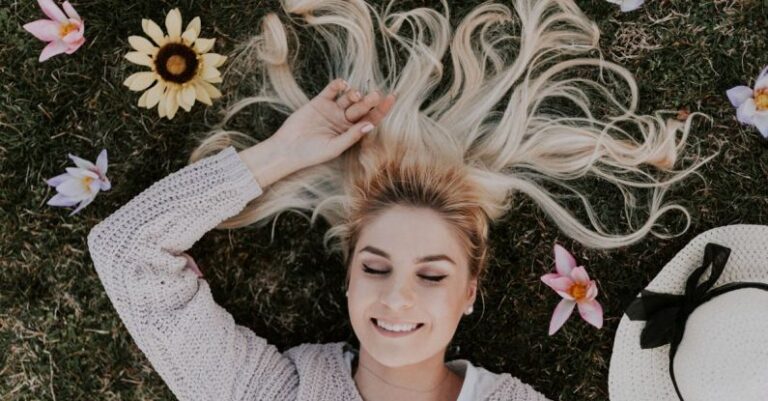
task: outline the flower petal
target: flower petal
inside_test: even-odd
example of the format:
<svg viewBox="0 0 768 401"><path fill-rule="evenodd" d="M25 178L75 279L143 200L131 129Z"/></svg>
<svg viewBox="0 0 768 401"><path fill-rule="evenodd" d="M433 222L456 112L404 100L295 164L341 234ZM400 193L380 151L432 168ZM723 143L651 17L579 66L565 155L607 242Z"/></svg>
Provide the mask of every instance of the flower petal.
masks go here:
<svg viewBox="0 0 768 401"><path fill-rule="evenodd" d="M69 216L71 216L79 212L88 205L94 200L96 195L94 193L94 195L90 197L83 200L78 207L69 214Z"/></svg>
<svg viewBox="0 0 768 401"><path fill-rule="evenodd" d="M166 116L166 111L167 95L162 95L158 103L158 114L160 118L162 118Z"/></svg>
<svg viewBox="0 0 768 401"><path fill-rule="evenodd" d="M550 322L549 329L549 334L550 336L556 333L568 319L572 312L576 303L573 301L563 299L559 302L554 311Z"/></svg>
<svg viewBox="0 0 768 401"><path fill-rule="evenodd" d="M635 10L639 8L644 2L644 0L624 0L621 5L621 8L620 8L622 12L627 12Z"/></svg>
<svg viewBox="0 0 768 401"><path fill-rule="evenodd" d="M201 83L196 81L194 84L195 91L197 100L207 105L212 105L212 100L208 94L208 93Z"/></svg>
<svg viewBox="0 0 768 401"><path fill-rule="evenodd" d="M596 283L593 281L591 281L588 287L587 292L585 299L587 299L594 300L598 294L598 289Z"/></svg>
<svg viewBox="0 0 768 401"><path fill-rule="evenodd" d="M737 86L730 89L726 92L728 98L734 107L738 107L748 99L753 96L753 91L750 87L741 85L743 86Z"/></svg>
<svg viewBox="0 0 768 401"><path fill-rule="evenodd" d="M576 283L584 285L588 284L591 281L588 274L583 266L578 266L571 271L570 278Z"/></svg>
<svg viewBox="0 0 768 401"><path fill-rule="evenodd" d="M205 53L212 49L216 39L197 38L194 45L194 49L200 54Z"/></svg>
<svg viewBox="0 0 768 401"><path fill-rule="evenodd" d="M57 192L71 198L81 200L86 197L91 195L89 189L84 186L82 179L73 178L66 180L56 187Z"/></svg>
<svg viewBox="0 0 768 401"><path fill-rule="evenodd" d="M91 170L96 169L96 165L89 161L72 154L68 154L68 157L74 162L76 166L82 169L89 170Z"/></svg>
<svg viewBox="0 0 768 401"><path fill-rule="evenodd" d="M757 111L755 101L751 98L749 98L737 108L737 119L740 123L745 124L753 124L753 118Z"/></svg>
<svg viewBox="0 0 768 401"><path fill-rule="evenodd" d="M201 75L202 78L210 82L213 79L220 78L221 74L215 67L204 65L203 68Z"/></svg>
<svg viewBox="0 0 768 401"><path fill-rule="evenodd" d="M762 111L756 113L753 118L753 124L759 131L764 138L768 139L768 111Z"/></svg>
<svg viewBox="0 0 768 401"><path fill-rule="evenodd" d="M65 52L68 48L67 44L60 40L54 40L56 41L49 42L47 46L44 48L39 57L39 62L42 62L54 56Z"/></svg>
<svg viewBox="0 0 768 401"><path fill-rule="evenodd" d="M182 35L182 37L188 45L192 45L195 41L200 33L201 25L201 21L199 17L196 17L190 21Z"/></svg>
<svg viewBox="0 0 768 401"><path fill-rule="evenodd" d="M170 40L176 41L180 38L181 34L182 19L181 14L178 8L175 8L166 15L165 24L168 34Z"/></svg>
<svg viewBox="0 0 768 401"><path fill-rule="evenodd" d="M142 28L145 33L159 46L163 46L167 41L165 36L162 30L158 24L153 21L149 19L142 19Z"/></svg>
<svg viewBox="0 0 768 401"><path fill-rule="evenodd" d="M68 17L76 20L81 21L82 19L71 4L67 1L66 0L63 4L63 9L66 13Z"/></svg>
<svg viewBox="0 0 768 401"><path fill-rule="evenodd" d="M128 52L124 57L129 61L135 64L151 67L152 65L152 60L149 55L141 52Z"/></svg>
<svg viewBox="0 0 768 401"><path fill-rule="evenodd" d="M105 191L107 191L111 189L111 182L108 180L100 180L100 190Z"/></svg>
<svg viewBox="0 0 768 401"><path fill-rule="evenodd" d="M80 179L84 177L88 177L96 179L100 178L95 172L77 167L67 167L66 170L69 175L76 178Z"/></svg>
<svg viewBox="0 0 768 401"><path fill-rule="evenodd" d="M52 20L60 22L66 22L67 18L63 11L51 0L38 0L38 3L43 12Z"/></svg>
<svg viewBox="0 0 768 401"><path fill-rule="evenodd" d="M222 95L220 91L214 86L207 82L203 81L199 81L201 86L205 89L211 99L215 99L221 97Z"/></svg>
<svg viewBox="0 0 768 401"><path fill-rule="evenodd" d="M23 25L23 28L32 34L37 38L43 41L49 42L59 39L60 27L60 23L46 19L40 19Z"/></svg>
<svg viewBox="0 0 768 401"><path fill-rule="evenodd" d="M131 35L128 39L129 44L137 51L144 53L148 55L153 56L158 52L158 48L153 45L149 40L141 36L135 35Z"/></svg>
<svg viewBox="0 0 768 401"><path fill-rule="evenodd" d="M169 120L174 117L178 109L179 104L177 98L177 89L169 89L166 94L165 98L167 103L165 104L166 108L167 117Z"/></svg>
<svg viewBox="0 0 768 401"><path fill-rule="evenodd" d="M46 183L50 186L55 187L59 185L67 179L71 177L68 173L64 173L59 175L58 175L47 180L46 179Z"/></svg>
<svg viewBox="0 0 768 401"><path fill-rule="evenodd" d="M107 149L103 149L97 157L96 163L96 167L101 174L102 176L106 176L106 174L108 170L108 156Z"/></svg>
<svg viewBox="0 0 768 401"><path fill-rule="evenodd" d="M195 101L196 96L195 93L195 89L193 85L188 85L180 91L179 104L185 111L189 112Z"/></svg>
<svg viewBox="0 0 768 401"><path fill-rule="evenodd" d="M86 39L81 36L79 40L71 42L66 42L68 46L68 48L65 52L65 53L70 54L74 53L85 41L85 40Z"/></svg>
<svg viewBox="0 0 768 401"><path fill-rule="evenodd" d="M130 90L137 91L141 91L146 89L156 81L156 74L153 72L137 72L128 77L124 82L125 85L129 87Z"/></svg>
<svg viewBox="0 0 768 401"><path fill-rule="evenodd" d="M551 274L542 275L541 279L545 284L557 292L562 297L571 300L575 299L569 294L569 292L574 283L570 277L564 276L558 274L552 273Z"/></svg>
<svg viewBox="0 0 768 401"><path fill-rule="evenodd" d="M164 90L165 86L162 82L158 80L156 84L151 88L145 92L146 97L146 101L145 108L151 108L157 105L163 95Z"/></svg>
<svg viewBox="0 0 768 401"><path fill-rule="evenodd" d="M82 44L84 38L83 37L83 32L82 30L78 28L78 29L69 33L61 39L66 43L70 45L71 48L73 45Z"/></svg>
<svg viewBox="0 0 768 401"><path fill-rule="evenodd" d="M227 57L219 54L213 53L207 53L202 55L203 67L218 67L222 65L226 61Z"/></svg>
<svg viewBox="0 0 768 401"><path fill-rule="evenodd" d="M50 206L58 206L65 207L72 206L81 201L77 199L73 199L61 194L57 194L48 200L46 204Z"/></svg>
<svg viewBox="0 0 768 401"><path fill-rule="evenodd" d="M575 259L570 252L558 244L555 244L554 248L555 258L555 263L557 272L562 275L570 275L571 269L577 266L576 260Z"/></svg>
<svg viewBox="0 0 768 401"><path fill-rule="evenodd" d="M598 328L598 329L602 328L603 322L603 311L602 307L598 302L594 300L585 301L578 304L578 308L580 316L586 321L590 324Z"/></svg>

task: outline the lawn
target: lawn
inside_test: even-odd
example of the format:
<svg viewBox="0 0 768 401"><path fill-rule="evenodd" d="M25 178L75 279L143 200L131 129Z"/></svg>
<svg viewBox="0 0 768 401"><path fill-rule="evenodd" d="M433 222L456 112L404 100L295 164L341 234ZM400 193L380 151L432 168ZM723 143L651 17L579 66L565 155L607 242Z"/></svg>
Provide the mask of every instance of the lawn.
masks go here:
<svg viewBox="0 0 768 401"><path fill-rule="evenodd" d="M228 98L220 99L209 109L197 103L190 113L180 112L171 122L135 105L139 95L121 85L126 76L140 69L124 60L128 36L141 34L141 17L161 21L169 9L180 7L185 23L193 16L201 16L203 36L218 38L214 50L227 55L256 31L261 15L281 9L276 1L157 1L75 0L74 5L86 21L86 43L77 52L37 63L42 44L20 27L42 15L35 1L0 0L0 223L0 400L173 400L173 396L133 342L107 298L93 268L85 242L89 229L157 180L184 166L200 135L218 120ZM757 0L649 0L641 10L625 14L604 0L582 0L577 3L600 26L602 54L635 72L640 88L640 112L649 113L659 109L707 113L713 121L698 120L692 134L702 154L720 153L694 177L670 191L669 198L688 207L693 218L686 234L670 239L649 237L629 247L610 251L589 250L563 235L532 202L519 195L512 211L491 230L493 253L484 292L484 305L461 324L449 351L449 359L466 358L494 372L510 372L554 400L608 400L607 377L613 337L625 306L693 236L710 228L735 223L768 223L768 149L756 129L740 126L724 92L735 85L751 84L767 62L768 4ZM326 256L321 245L326 224L311 226L298 214L285 214L277 221L275 241L270 242L271 226L210 232L189 251L205 271L216 300L242 323L283 350L302 343L353 340L343 297L343 268L339 256ZM600 331L573 316L555 336L546 336L549 317L559 298L538 279L553 267L552 246L556 241L571 249L598 282L607 320ZM80 213L70 217L69 210L44 204L56 192L43 182L70 167L67 152L93 161L103 147L109 150L111 188ZM252 109L234 123L261 139L277 128L284 117L264 109ZM318 55L309 35L302 35L301 84L314 94L326 79L313 61ZM588 182L598 211L605 218L616 222L618 194L605 184ZM457 20L482 1L453 1L452 17ZM440 1L400 1L398 7L440 6ZM225 81L225 96L245 91ZM680 228L680 217L669 215L663 223Z"/></svg>

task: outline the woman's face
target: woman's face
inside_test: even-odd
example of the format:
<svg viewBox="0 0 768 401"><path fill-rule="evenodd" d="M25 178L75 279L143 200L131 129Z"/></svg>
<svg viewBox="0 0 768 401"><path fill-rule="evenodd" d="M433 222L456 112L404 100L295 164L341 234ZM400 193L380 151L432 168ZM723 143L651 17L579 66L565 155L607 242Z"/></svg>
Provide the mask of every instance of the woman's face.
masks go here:
<svg viewBox="0 0 768 401"><path fill-rule="evenodd" d="M396 206L387 210L362 229L350 263L350 280L347 299L351 323L362 347L383 366L396 367L417 363L444 351L452 338L464 311L475 302L477 280L469 277L467 257L458 238L438 213L429 209ZM381 327L382 323L391 330Z"/></svg>

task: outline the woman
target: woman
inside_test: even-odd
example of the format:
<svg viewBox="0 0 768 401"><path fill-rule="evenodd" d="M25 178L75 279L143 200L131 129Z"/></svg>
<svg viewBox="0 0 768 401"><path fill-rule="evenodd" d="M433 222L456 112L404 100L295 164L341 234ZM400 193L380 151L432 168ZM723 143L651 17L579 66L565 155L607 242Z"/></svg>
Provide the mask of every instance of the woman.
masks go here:
<svg viewBox="0 0 768 401"><path fill-rule="evenodd" d="M533 198L566 233L590 247L611 248L635 242L650 232L659 216L680 206L663 204L663 190L698 167L672 170L685 145L691 119L684 124L635 114L636 82L624 68L597 58L561 58L594 50L599 32L570 0L516 0L517 19L505 5L485 3L467 14L451 37L447 4L444 15L427 8L380 14L362 1L283 1L285 10L301 15L325 40L331 72L346 79L333 81L310 101L292 77L285 27L273 13L265 17L261 32L243 51L244 59L263 76L258 95L235 104L228 117L247 105L262 102L292 114L271 138L251 146L247 135L221 129L202 142L191 158L192 164L160 180L92 229L87 240L98 275L130 334L177 397L185 400L545 400L544 396L507 374L495 374L464 360L444 362L445 353L463 314L470 314L488 258L488 226L511 205L507 195L518 190ZM285 210L311 210L332 224L326 236L343 255L347 271L347 304L359 351L344 343L304 344L282 353L245 327L239 326L212 298L207 282L198 278L194 261L184 252L210 229L240 227L265 221ZM594 175L620 187L628 210L637 207L633 191L647 188L651 194L648 215L636 230L621 234L609 234L594 216L587 198L573 188L587 210L591 228L579 222L546 188L550 183L571 189L566 180ZM624 79L631 91L627 107L603 83L567 73L583 66L597 66ZM451 48L453 75L451 85L422 108L443 74L442 57ZM597 119L588 102L602 95L621 115ZM385 60L378 62L371 12L378 23ZM400 68L394 44L401 45L407 58ZM557 107L576 111L571 118L551 107L558 97ZM519 37L510 36L502 27L513 31L519 21ZM507 66L508 50L515 49L517 57ZM411 38L398 33L405 24L410 27ZM494 108L510 93L502 113Z"/></svg>

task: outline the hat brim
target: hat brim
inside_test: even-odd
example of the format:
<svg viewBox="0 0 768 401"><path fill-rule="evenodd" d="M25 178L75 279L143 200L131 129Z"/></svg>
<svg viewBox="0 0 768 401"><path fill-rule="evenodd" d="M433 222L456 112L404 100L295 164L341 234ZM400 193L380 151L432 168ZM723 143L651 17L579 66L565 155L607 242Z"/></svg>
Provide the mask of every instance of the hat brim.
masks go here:
<svg viewBox="0 0 768 401"><path fill-rule="evenodd" d="M733 225L715 228L702 233L689 242L661 271L645 289L658 293L683 294L688 276L701 265L706 244L711 242L730 248L731 253L724 271L714 286L715 288L731 282L759 282L768 283L768 226L758 225ZM645 325L645 321L631 321L625 314L621 319L615 338L609 368L609 397L611 401L678 401L669 373L669 345L644 350L640 346L641 332Z"/></svg>

